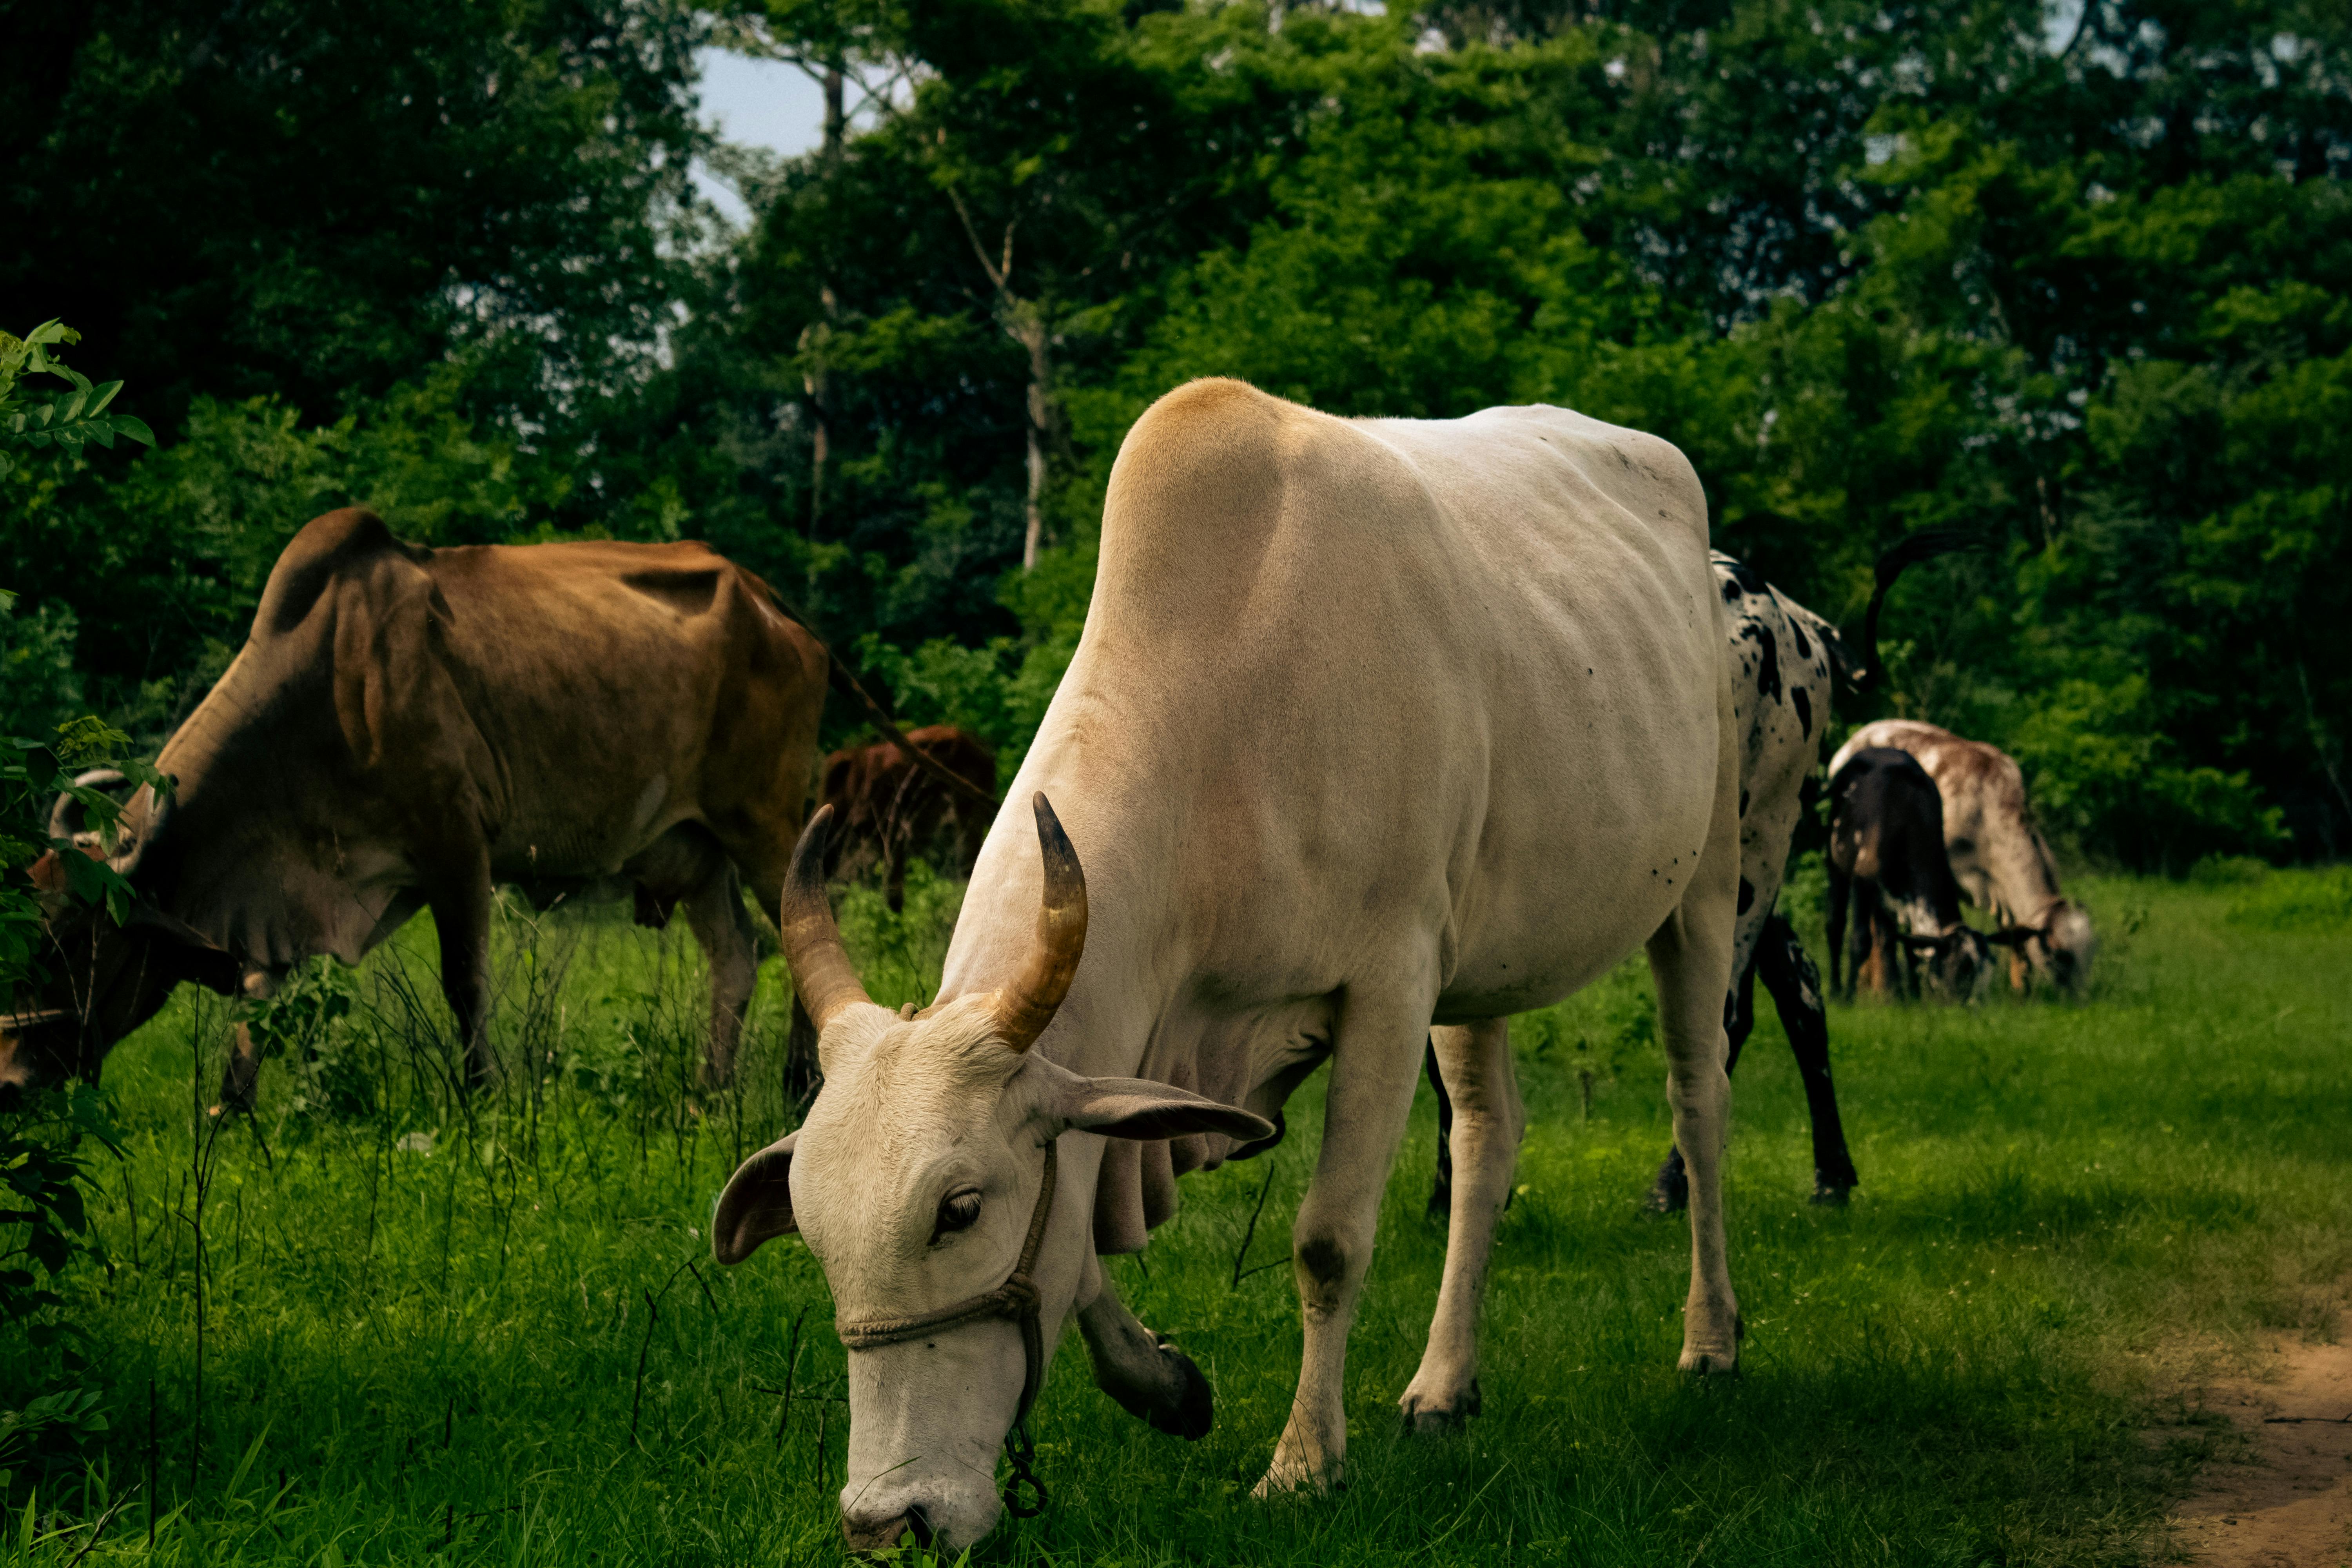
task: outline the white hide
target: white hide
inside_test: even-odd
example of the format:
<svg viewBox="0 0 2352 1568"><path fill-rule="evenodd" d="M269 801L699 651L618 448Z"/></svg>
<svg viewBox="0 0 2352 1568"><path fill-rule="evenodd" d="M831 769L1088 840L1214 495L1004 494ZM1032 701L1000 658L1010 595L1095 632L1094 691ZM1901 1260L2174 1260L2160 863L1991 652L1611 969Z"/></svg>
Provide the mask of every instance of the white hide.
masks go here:
<svg viewBox="0 0 2352 1568"><path fill-rule="evenodd" d="M1129 434L1108 488L1097 585L1080 645L979 858L946 963L940 1007L913 1021L852 1005L824 1034L826 1082L796 1143L792 1205L845 1319L923 1311L996 1286L1015 1258L1055 1115L1053 1069L1202 1086L1270 1118L1307 1067L1335 1057L1316 1173L1293 1234L1307 1342L1297 1398L1264 1484L1268 1489L1337 1479L1346 1446L1340 1392L1346 1336L1431 1023L1468 1025L1465 1052L1501 1040L1490 1021L1556 1001L1647 942L1658 981L1677 1141L1690 1158L1694 1265L1682 1364L1723 1371L1736 1364L1737 1310L1723 1255L1718 1167L1727 1107L1722 1026L1738 866L1737 778L1722 604L1707 559L1705 496L1686 460L1668 443L1552 407L1496 408L1458 421L1338 420L1226 381L1205 381L1164 396ZM918 1510L950 1547L984 1534L999 1510L992 1471L1021 1385L1018 1334L994 1321L851 1356L849 1464L843 1501L854 1542ZM1090 922L1074 986L1027 1058L989 1042L978 1002L1018 973L1035 935L1043 874L1028 802L1046 795L1083 862ZM1062 1137L1059 1194L1037 1269L1049 1350L1069 1315L1107 1288L1090 1256L1100 1138ZM1485 1236L1457 1207L1447 1305L1413 1390L1429 1409L1467 1408ZM1500 1091L1476 1188L1501 1203L1517 1139L1515 1097ZM980 1223L935 1245L929 1239L942 1193L960 1183L983 1191Z"/></svg>

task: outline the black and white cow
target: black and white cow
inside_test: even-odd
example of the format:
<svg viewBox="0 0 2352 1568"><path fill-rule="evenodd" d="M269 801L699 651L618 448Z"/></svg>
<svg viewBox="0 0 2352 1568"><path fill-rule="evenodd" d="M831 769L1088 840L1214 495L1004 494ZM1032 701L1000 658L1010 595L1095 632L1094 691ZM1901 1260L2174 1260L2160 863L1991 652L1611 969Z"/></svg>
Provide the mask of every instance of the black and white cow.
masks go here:
<svg viewBox="0 0 2352 1568"><path fill-rule="evenodd" d="M1928 989L1947 1001L1969 1002L1990 964L1992 940L1962 921L1960 888L1947 857L1943 804L1937 784L1911 753L1892 748L1869 747L1845 752L1831 780L1830 905L1827 922L1833 980L1850 998L1858 982L1874 994L1919 994L1923 974ZM1839 960L1843 944L1847 965L1841 981ZM1851 943L1846 942L1850 909L1854 921Z"/></svg>
<svg viewBox="0 0 2352 1568"><path fill-rule="evenodd" d="M1753 993L1759 978L1774 1001L1800 1068L1812 1121L1816 1203L1843 1203L1858 1179L1845 1142L1830 1069L1827 1026L1819 973L1776 903L1831 717L1835 684L1854 676L1834 627L1774 588L1740 561L1717 551L1710 559L1727 612L1737 727L1740 741L1741 868L1732 973L1737 977L1725 1008L1730 1051L1726 1070L1735 1068L1754 1022ZM1451 1204L1451 1104L1432 1052L1426 1064L1440 1113L1439 1164L1429 1212L1445 1215ZM1679 1150L1671 1150L1654 1184L1650 1203L1661 1212L1685 1208L1689 1189Z"/></svg>

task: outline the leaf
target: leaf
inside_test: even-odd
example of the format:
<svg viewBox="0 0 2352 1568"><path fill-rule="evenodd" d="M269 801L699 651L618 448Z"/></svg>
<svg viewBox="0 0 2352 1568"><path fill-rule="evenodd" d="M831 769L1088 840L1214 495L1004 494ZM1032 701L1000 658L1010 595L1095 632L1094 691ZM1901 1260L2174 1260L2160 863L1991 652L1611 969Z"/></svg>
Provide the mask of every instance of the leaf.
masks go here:
<svg viewBox="0 0 2352 1568"><path fill-rule="evenodd" d="M114 433L152 447L157 445L156 439L148 426L138 417L119 413L111 416L110 423Z"/></svg>

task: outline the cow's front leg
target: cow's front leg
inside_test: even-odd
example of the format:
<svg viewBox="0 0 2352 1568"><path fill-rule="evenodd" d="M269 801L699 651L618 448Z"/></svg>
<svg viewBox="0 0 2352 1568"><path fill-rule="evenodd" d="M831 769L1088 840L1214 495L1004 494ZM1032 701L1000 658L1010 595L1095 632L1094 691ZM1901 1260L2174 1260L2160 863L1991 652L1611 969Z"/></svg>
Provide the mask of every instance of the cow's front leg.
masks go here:
<svg viewBox="0 0 2352 1568"><path fill-rule="evenodd" d="M721 1087L731 1081L736 1050L757 979L757 936L743 905L736 872L723 860L688 896L684 905L690 928L707 957L712 1001L706 1056L700 1077L706 1087Z"/></svg>
<svg viewBox="0 0 2352 1568"><path fill-rule="evenodd" d="M1089 1350L1097 1386L1130 1414L1146 1421L1156 1429L1194 1442L1206 1436L1213 1425L1213 1391L1194 1362L1139 1321L1121 1301L1095 1258L1088 1256L1087 1267L1095 1295L1078 1309L1079 1328Z"/></svg>
<svg viewBox="0 0 2352 1568"><path fill-rule="evenodd" d="M1497 1018L1466 1026L1435 1027L1429 1037L1455 1104L1456 1176L1453 1184L1447 1250L1438 1304L1423 1362L1400 1402L1409 1429L1426 1432L1458 1424L1479 1412L1476 1331L1496 1225L1507 1199L1526 1121L1507 1042L1506 1020Z"/></svg>
<svg viewBox="0 0 2352 1568"><path fill-rule="evenodd" d="M440 945L442 990L455 1017L467 1057L467 1088L487 1087L497 1079L498 1063L488 1037L490 993L488 955L492 892L486 851L469 873L452 879L429 898Z"/></svg>
<svg viewBox="0 0 2352 1568"><path fill-rule="evenodd" d="M1349 995L1342 1004L1334 1036L1332 1071L1317 1168L1294 1225L1294 1272L1302 1304L1304 1346L1300 1378L1290 1415L1266 1474L1255 1490L1261 1497L1302 1487L1327 1488L1339 1480L1347 1440L1342 1385L1348 1332L1373 1248L1380 1201L1405 1130L1431 1010L1431 1000L1377 1003Z"/></svg>

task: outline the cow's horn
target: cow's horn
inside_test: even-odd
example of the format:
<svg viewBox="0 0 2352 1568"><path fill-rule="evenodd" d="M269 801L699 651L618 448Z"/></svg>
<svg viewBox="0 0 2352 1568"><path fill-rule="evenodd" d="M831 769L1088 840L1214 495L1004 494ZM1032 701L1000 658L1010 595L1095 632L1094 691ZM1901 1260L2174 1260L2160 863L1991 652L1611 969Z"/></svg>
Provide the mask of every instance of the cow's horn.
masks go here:
<svg viewBox="0 0 2352 1568"><path fill-rule="evenodd" d="M69 840L84 829L85 815L81 804L73 795L60 792L53 805L48 822L48 831L51 837ZM120 771L112 769L98 769L82 773L72 781L77 787L98 789L128 782Z"/></svg>
<svg viewBox="0 0 2352 1568"><path fill-rule="evenodd" d="M160 838L172 814L176 792L159 794L150 786L142 786L141 792L131 798L133 804L143 795L148 802L145 818L133 828L131 825L129 809L126 805L123 826L128 842L120 844L110 864L118 875L128 878L135 873L143 856Z"/></svg>
<svg viewBox="0 0 2352 1568"><path fill-rule="evenodd" d="M797 843L788 871L780 910L780 934L795 991L821 1037L830 1020L847 1006L869 1001L842 943L826 893L823 870L833 807L825 805L812 816Z"/></svg>
<svg viewBox="0 0 2352 1568"><path fill-rule="evenodd" d="M999 994L998 1013L1003 1037L1015 1052L1025 1052L1047 1026L1067 993L1082 956L1089 914L1083 871L1075 850L1042 791L1033 796L1044 868L1044 889L1034 942L1023 974Z"/></svg>

